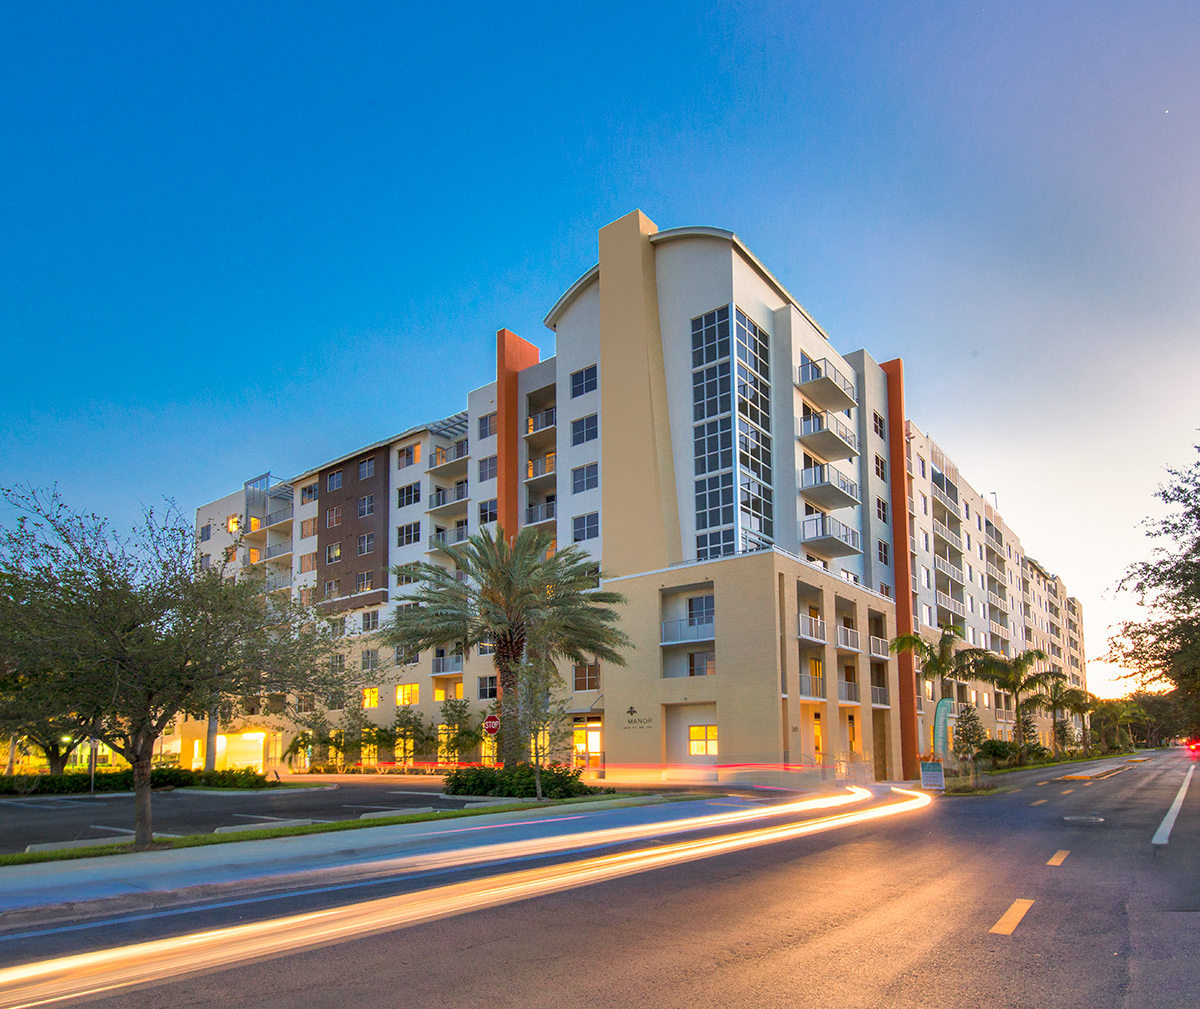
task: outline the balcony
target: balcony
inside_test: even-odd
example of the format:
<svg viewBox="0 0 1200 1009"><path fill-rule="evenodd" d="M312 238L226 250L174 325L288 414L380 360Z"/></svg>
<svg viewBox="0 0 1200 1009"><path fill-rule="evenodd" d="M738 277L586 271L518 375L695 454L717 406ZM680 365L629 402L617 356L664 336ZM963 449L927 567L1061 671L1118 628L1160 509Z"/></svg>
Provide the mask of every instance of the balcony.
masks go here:
<svg viewBox="0 0 1200 1009"><path fill-rule="evenodd" d="M554 521L556 516L556 501L550 501L526 508L526 525L533 525L541 523Z"/></svg>
<svg viewBox="0 0 1200 1009"><path fill-rule="evenodd" d="M847 477L834 467L827 464L804 468L799 475L799 486L801 494L817 507L832 510L854 506L860 504L859 491L856 482Z"/></svg>
<svg viewBox="0 0 1200 1009"><path fill-rule="evenodd" d="M265 582L265 591L272 592L290 588L292 584L292 571L278 572L268 574Z"/></svg>
<svg viewBox="0 0 1200 1009"><path fill-rule="evenodd" d="M872 635L869 638L869 653L871 657L886 659L890 658L889 643L887 639Z"/></svg>
<svg viewBox="0 0 1200 1009"><path fill-rule="evenodd" d="M799 677L800 697L825 700L825 682L823 676L815 676L802 672Z"/></svg>
<svg viewBox="0 0 1200 1009"><path fill-rule="evenodd" d="M937 605L960 617L965 617L965 605L946 594L940 591L936 591L936 598Z"/></svg>
<svg viewBox="0 0 1200 1009"><path fill-rule="evenodd" d="M1002 584L1006 584L1005 574L1003 570L990 563L986 563L986 573L998 582Z"/></svg>
<svg viewBox="0 0 1200 1009"><path fill-rule="evenodd" d="M859 683L839 679L838 684L838 698L840 702L851 703L859 703Z"/></svg>
<svg viewBox="0 0 1200 1009"><path fill-rule="evenodd" d="M545 456L538 458L530 458L527 463L525 477L527 492L541 492L551 490L556 484L556 453L548 452Z"/></svg>
<svg viewBox="0 0 1200 1009"><path fill-rule="evenodd" d="M931 484L932 494L935 499L940 502L953 514L957 517L960 513L958 503L940 487L935 483Z"/></svg>
<svg viewBox="0 0 1200 1009"><path fill-rule="evenodd" d="M825 621L805 614L799 614L799 637L804 640L827 643L827 631Z"/></svg>
<svg viewBox="0 0 1200 1009"><path fill-rule="evenodd" d="M882 707L890 707L889 690L887 686L880 686L872 684L871 689L871 698L873 706Z"/></svg>
<svg viewBox="0 0 1200 1009"><path fill-rule="evenodd" d="M465 542L468 536L467 528L463 526L452 529L446 529L435 532L429 539L429 550L438 550Z"/></svg>
<svg viewBox="0 0 1200 1009"><path fill-rule="evenodd" d="M438 675L462 672L463 656L458 654L441 657L434 657L432 661L432 675Z"/></svg>
<svg viewBox="0 0 1200 1009"><path fill-rule="evenodd" d="M944 558L940 556L935 555L934 562L936 570L942 573L960 585L965 585L964 575L962 568L954 565Z"/></svg>
<svg viewBox="0 0 1200 1009"><path fill-rule="evenodd" d="M440 476L448 478L466 473L469 448L467 440L463 439L448 447L436 447L429 456L428 471L438 470Z"/></svg>
<svg viewBox="0 0 1200 1009"><path fill-rule="evenodd" d="M1007 613L1009 609L1009 605L1007 601L994 592L989 591L987 596L990 607L1003 611Z"/></svg>
<svg viewBox="0 0 1200 1009"><path fill-rule="evenodd" d="M801 531L801 539L805 547L814 553L827 558L833 558L861 554L861 537L858 531L829 516L821 515L813 515L804 518Z"/></svg>
<svg viewBox="0 0 1200 1009"><path fill-rule="evenodd" d="M986 537L999 549L1003 548L1004 542L1000 531L990 523L987 523L985 527Z"/></svg>
<svg viewBox="0 0 1200 1009"><path fill-rule="evenodd" d="M859 632L855 629L839 625L836 628L836 644L838 648L857 652L861 650Z"/></svg>
<svg viewBox="0 0 1200 1009"><path fill-rule="evenodd" d="M528 417L526 435L533 435L556 426L556 407L550 407Z"/></svg>
<svg viewBox="0 0 1200 1009"><path fill-rule="evenodd" d="M962 540L960 536L949 529L946 525L935 519L932 522L935 535L941 538L952 547L962 553Z"/></svg>
<svg viewBox="0 0 1200 1009"><path fill-rule="evenodd" d="M816 413L797 420L797 436L803 444L822 458L833 461L854 458L859 452L857 435L833 413Z"/></svg>
<svg viewBox="0 0 1200 1009"><path fill-rule="evenodd" d="M452 488L437 488L429 498L427 511L434 511L456 505L461 506L457 510L462 510L469 496L469 485L464 481Z"/></svg>
<svg viewBox="0 0 1200 1009"><path fill-rule="evenodd" d="M796 386L811 402L825 410L841 411L858 405L854 383L827 359L811 361L799 367L796 382Z"/></svg>
<svg viewBox="0 0 1200 1009"><path fill-rule="evenodd" d="M286 521L291 520L293 516L293 505L289 503L278 510L267 515L263 525L268 527Z"/></svg>
<svg viewBox="0 0 1200 1009"><path fill-rule="evenodd" d="M711 622L699 622L693 619L683 619L662 622L662 632L661 645L715 640L715 624Z"/></svg>
<svg viewBox="0 0 1200 1009"><path fill-rule="evenodd" d="M293 549L293 541L290 539L286 541L274 544L268 546L265 552L265 556L268 560L284 556L291 553Z"/></svg>

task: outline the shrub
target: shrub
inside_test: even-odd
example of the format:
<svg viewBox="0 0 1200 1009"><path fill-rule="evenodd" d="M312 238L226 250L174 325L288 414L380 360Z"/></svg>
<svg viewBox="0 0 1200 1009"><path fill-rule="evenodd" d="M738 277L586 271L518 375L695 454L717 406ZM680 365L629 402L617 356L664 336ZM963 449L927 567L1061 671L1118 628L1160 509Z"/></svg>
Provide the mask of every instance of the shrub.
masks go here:
<svg viewBox="0 0 1200 1009"><path fill-rule="evenodd" d="M992 769L997 769L1000 761L1011 759L1015 754L1016 750L1012 743L997 739L987 739L979 747L977 752L979 757L990 760Z"/></svg>
<svg viewBox="0 0 1200 1009"><path fill-rule="evenodd" d="M476 766L460 767L445 775L444 792L448 795L468 795L525 798L536 796L536 786L533 766L520 764L512 767L499 768ZM598 793L604 790L586 785L580 780L582 769L552 764L541 768L541 779L543 796L552 800Z"/></svg>
<svg viewBox="0 0 1200 1009"><path fill-rule="evenodd" d="M206 772L174 767L153 768L151 775L151 788L199 786L215 787L256 788L269 787L273 784L265 776L250 768ZM90 792L91 776L85 772L69 772L59 775L26 775L0 776L0 794L35 795L74 794ZM104 793L133 791L133 773L131 767L120 771L98 772L95 776L95 791Z"/></svg>

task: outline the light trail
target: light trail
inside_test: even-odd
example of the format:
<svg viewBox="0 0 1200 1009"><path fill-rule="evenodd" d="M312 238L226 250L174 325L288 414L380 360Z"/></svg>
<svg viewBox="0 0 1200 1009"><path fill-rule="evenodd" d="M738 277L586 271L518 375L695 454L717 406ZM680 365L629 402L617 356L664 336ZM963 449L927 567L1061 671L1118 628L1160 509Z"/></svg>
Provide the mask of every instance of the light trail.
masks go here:
<svg viewBox="0 0 1200 1009"><path fill-rule="evenodd" d="M894 792L909 797L883 806L656 847L596 857L565 864L541 867L318 911L0 969L0 996L4 1009L30 1009L66 999L98 995L132 985L158 981L188 973L225 968L249 960L287 954L534 897L542 896L646 871L867 822L921 809L932 801L927 794L893 788Z"/></svg>

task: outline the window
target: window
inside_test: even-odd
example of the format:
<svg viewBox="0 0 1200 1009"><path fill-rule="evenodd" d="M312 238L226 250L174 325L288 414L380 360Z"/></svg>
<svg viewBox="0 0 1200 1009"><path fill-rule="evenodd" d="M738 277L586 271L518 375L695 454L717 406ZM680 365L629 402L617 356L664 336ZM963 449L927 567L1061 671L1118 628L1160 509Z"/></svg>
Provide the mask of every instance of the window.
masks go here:
<svg viewBox="0 0 1200 1009"><path fill-rule="evenodd" d="M597 389L597 365L592 365L571 374L571 397L575 398Z"/></svg>
<svg viewBox="0 0 1200 1009"><path fill-rule="evenodd" d="M881 456L877 455L875 457L875 474L880 480L887 481L887 463Z"/></svg>
<svg viewBox="0 0 1200 1009"><path fill-rule="evenodd" d="M362 689L362 706L364 709L377 708L379 704L379 691L377 687L367 687ZM367 652L363 652L363 668L367 670Z"/></svg>
<svg viewBox="0 0 1200 1009"><path fill-rule="evenodd" d="M406 565L396 570L396 585L400 586L412 584L418 580L416 575L411 565Z"/></svg>
<svg viewBox="0 0 1200 1009"><path fill-rule="evenodd" d="M397 546L400 547L417 543L420 537L420 521L397 527Z"/></svg>
<svg viewBox="0 0 1200 1009"><path fill-rule="evenodd" d="M494 642L488 639L481 639L478 644L477 651L480 656L487 655L491 655L495 653L495 646Z"/></svg>
<svg viewBox="0 0 1200 1009"><path fill-rule="evenodd" d="M689 597L687 601L688 622L689 626L696 626L713 624L715 619L715 597L711 595Z"/></svg>
<svg viewBox="0 0 1200 1009"><path fill-rule="evenodd" d="M599 690L599 664L574 665L574 691L580 691Z"/></svg>
<svg viewBox="0 0 1200 1009"><path fill-rule="evenodd" d="M922 457L918 456L918 467L919 475L923 478L927 476L926 467L926 462Z"/></svg>
<svg viewBox="0 0 1200 1009"><path fill-rule="evenodd" d="M360 534L357 538L357 551L359 556L363 556L372 553L374 549L374 533Z"/></svg>
<svg viewBox="0 0 1200 1009"><path fill-rule="evenodd" d="M596 414L571 421L572 445L576 446L598 438L598 419Z"/></svg>
<svg viewBox="0 0 1200 1009"><path fill-rule="evenodd" d="M496 498L479 503L479 524L482 525L488 523L497 521L498 513L498 502Z"/></svg>
<svg viewBox="0 0 1200 1009"><path fill-rule="evenodd" d="M345 670L345 655L340 654L330 655L330 672L336 674L342 674Z"/></svg>
<svg viewBox="0 0 1200 1009"><path fill-rule="evenodd" d="M964 502L964 514L965 518L969 520L971 516L970 506L969 502Z"/></svg>
<svg viewBox="0 0 1200 1009"><path fill-rule="evenodd" d="M373 587L373 571L357 572L355 589L356 593L361 593L371 591Z"/></svg>
<svg viewBox="0 0 1200 1009"><path fill-rule="evenodd" d="M714 756L718 754L717 743L717 725L693 725L688 728L689 747L688 752L690 756Z"/></svg>
<svg viewBox="0 0 1200 1009"><path fill-rule="evenodd" d="M400 469L419 463L420 459L420 444L414 444L398 449L397 454L397 468Z"/></svg>
<svg viewBox="0 0 1200 1009"><path fill-rule="evenodd" d="M341 558L341 542L327 545L325 551L325 561L326 565L340 562Z"/></svg>
<svg viewBox="0 0 1200 1009"><path fill-rule="evenodd" d="M879 520L885 523L888 521L888 505L886 501L881 498L877 498L877 516Z"/></svg>
<svg viewBox="0 0 1200 1009"><path fill-rule="evenodd" d="M927 552L930 550L929 537L928 531L922 530L921 533L922 546L923 550Z"/></svg>
<svg viewBox="0 0 1200 1009"><path fill-rule="evenodd" d="M374 511L374 494L369 494L358 498L358 517L362 518L372 515Z"/></svg>
<svg viewBox="0 0 1200 1009"><path fill-rule="evenodd" d="M922 612L923 610L922 623L926 626L932 627L933 623L931 606L928 604L922 604Z"/></svg>
<svg viewBox="0 0 1200 1009"><path fill-rule="evenodd" d="M922 584L924 588L931 588L932 584L931 573L929 568L922 566L921 570L922 572Z"/></svg>
<svg viewBox="0 0 1200 1009"><path fill-rule="evenodd" d="M211 556L208 554L202 554L200 557L200 566L202 570L209 570L211 567Z"/></svg>
<svg viewBox="0 0 1200 1009"><path fill-rule="evenodd" d="M305 504L313 502L317 500L318 492L318 484L315 482L303 486L300 490L300 503Z"/></svg>
<svg viewBox="0 0 1200 1009"><path fill-rule="evenodd" d="M573 542L577 542L598 537L599 533L599 517L597 511L573 518Z"/></svg>
<svg viewBox="0 0 1200 1009"><path fill-rule="evenodd" d="M877 548L877 552L878 558L881 564L888 565L890 561L889 557L890 553L888 544L882 541L878 541Z"/></svg>
<svg viewBox="0 0 1200 1009"><path fill-rule="evenodd" d="M201 542L205 542L209 541L211 537L212 527L211 523L207 523L199 529L199 539Z"/></svg>
<svg viewBox="0 0 1200 1009"><path fill-rule="evenodd" d="M228 516L225 522L225 526L228 533L235 536L238 532L240 524L240 518L237 514Z"/></svg>
<svg viewBox="0 0 1200 1009"><path fill-rule="evenodd" d="M337 505L326 510L326 527L329 528L340 526L342 519L342 505Z"/></svg>
<svg viewBox="0 0 1200 1009"><path fill-rule="evenodd" d="M496 425L497 415L495 411L478 417L478 436L481 440L495 435L496 431Z"/></svg>
<svg viewBox="0 0 1200 1009"><path fill-rule="evenodd" d="M301 573L315 571L317 566L317 552L312 552L300 555L300 565L299 569Z"/></svg>
<svg viewBox="0 0 1200 1009"><path fill-rule="evenodd" d="M398 488L397 495L397 507L406 507L420 502L421 498L421 489L419 481Z"/></svg>
<svg viewBox="0 0 1200 1009"><path fill-rule="evenodd" d="M327 479L327 491L330 492L340 489L342 486L342 473L340 470L336 472L328 474Z"/></svg>
<svg viewBox="0 0 1200 1009"><path fill-rule="evenodd" d="M336 579L325 580L323 587L323 595L325 599L335 598L340 596L340 580Z"/></svg>
<svg viewBox="0 0 1200 1009"><path fill-rule="evenodd" d="M480 459L478 463L478 478L481 483L496 478L498 471L498 457L494 455Z"/></svg>
<svg viewBox="0 0 1200 1009"><path fill-rule="evenodd" d="M375 460L372 456L371 458L360 460L358 464L358 480L364 480L373 476L375 471Z"/></svg>
<svg viewBox="0 0 1200 1009"><path fill-rule="evenodd" d="M396 687L396 704L399 706L409 706L419 704L419 684L401 684Z"/></svg>
<svg viewBox="0 0 1200 1009"><path fill-rule="evenodd" d="M377 631L379 627L379 610L367 611L362 614L362 630L365 632Z"/></svg>
<svg viewBox="0 0 1200 1009"><path fill-rule="evenodd" d="M497 676L492 675L478 677L478 697L481 700L494 699L498 696L497 685Z"/></svg>
<svg viewBox="0 0 1200 1009"><path fill-rule="evenodd" d="M301 526L300 535L302 539L311 537L317 535L317 517L312 517L301 521Z"/></svg>
<svg viewBox="0 0 1200 1009"><path fill-rule="evenodd" d="M922 493L920 494L922 515L929 515L928 504L928 500L927 496Z"/></svg>
<svg viewBox="0 0 1200 1009"><path fill-rule="evenodd" d="M881 438L886 437L885 430L885 421L881 414L875 411L873 415L873 427L876 434Z"/></svg>
<svg viewBox="0 0 1200 1009"><path fill-rule="evenodd" d="M598 463L590 463L583 466L572 469L572 493L577 493L598 487Z"/></svg>
<svg viewBox="0 0 1200 1009"><path fill-rule="evenodd" d="M715 674L715 651L693 652L688 654L688 676L706 676Z"/></svg>

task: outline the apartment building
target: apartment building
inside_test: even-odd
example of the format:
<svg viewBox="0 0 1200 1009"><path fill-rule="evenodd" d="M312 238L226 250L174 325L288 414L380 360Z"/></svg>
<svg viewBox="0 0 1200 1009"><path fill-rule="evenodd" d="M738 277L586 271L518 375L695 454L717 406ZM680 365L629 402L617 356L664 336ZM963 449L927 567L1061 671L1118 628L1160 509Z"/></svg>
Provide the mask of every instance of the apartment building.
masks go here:
<svg viewBox="0 0 1200 1009"><path fill-rule="evenodd" d="M808 312L733 233L709 227L660 230L638 211L600 229L598 263L569 287L545 317L557 345L552 359L507 329L498 332L496 381L466 394L466 411L378 441L281 482L267 477L255 512L246 490L197 510L198 529L217 522L217 549L261 512L259 553L242 552L238 564L271 566L271 581L322 607L346 632L346 660L380 677L384 685L364 691L361 702L381 725L392 722L397 705L412 705L432 719L446 697L465 697L483 711L498 690L488 648L466 651L451 641L431 654L386 654L370 638L403 597L410 562L452 563L444 548L493 523L509 533L534 525L596 557L608 586L627 596L622 625L633 641L627 666L563 669L575 725L575 759L614 778L661 766L703 777L735 778L744 769L814 767L886 777L913 776L924 730L917 674L910 660L889 655L887 641L914 628L966 622L973 640L1009 653L1025 633L1026 558L1011 532L904 415L902 362L877 363L865 349L842 355ZM1038 609L1029 626L1048 636L1079 608L1041 568L1027 587L1032 598L1053 601L1058 623ZM960 545L968 523L983 552L978 561ZM1077 615L1073 633L1082 677L1082 633ZM353 699L314 699L314 703L357 705Z"/></svg>

